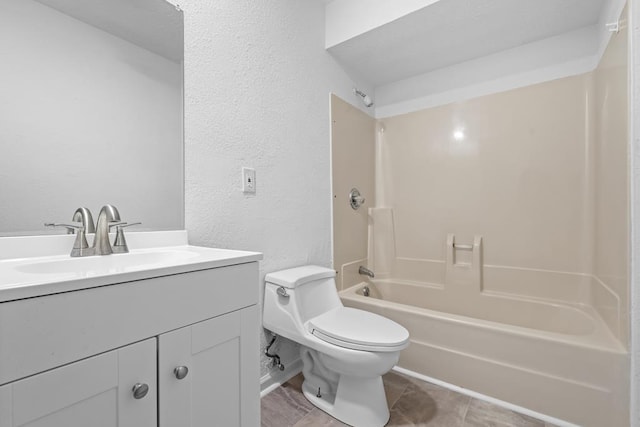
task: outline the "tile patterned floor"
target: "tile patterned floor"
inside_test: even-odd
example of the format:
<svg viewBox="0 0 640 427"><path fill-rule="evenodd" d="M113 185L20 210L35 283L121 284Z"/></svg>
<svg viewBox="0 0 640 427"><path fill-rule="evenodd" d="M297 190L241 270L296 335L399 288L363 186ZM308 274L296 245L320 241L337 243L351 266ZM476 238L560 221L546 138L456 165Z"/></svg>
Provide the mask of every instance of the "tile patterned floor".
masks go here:
<svg viewBox="0 0 640 427"><path fill-rule="evenodd" d="M383 377L386 394L390 409L390 420L386 426L470 427L554 427L545 422L435 385L393 372L390 372ZM262 420L262 427L322 427L345 426L308 402L301 392L303 378L300 374L267 395L261 400Z"/></svg>

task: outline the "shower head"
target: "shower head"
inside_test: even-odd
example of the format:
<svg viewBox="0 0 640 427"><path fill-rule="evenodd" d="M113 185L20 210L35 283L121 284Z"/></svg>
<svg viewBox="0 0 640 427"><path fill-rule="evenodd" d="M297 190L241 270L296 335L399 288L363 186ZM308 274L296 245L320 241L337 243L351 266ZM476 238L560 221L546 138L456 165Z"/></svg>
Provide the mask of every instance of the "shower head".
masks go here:
<svg viewBox="0 0 640 427"><path fill-rule="evenodd" d="M374 105L373 99L361 91L355 88L353 90L355 94L361 97L362 97L363 104L368 108Z"/></svg>

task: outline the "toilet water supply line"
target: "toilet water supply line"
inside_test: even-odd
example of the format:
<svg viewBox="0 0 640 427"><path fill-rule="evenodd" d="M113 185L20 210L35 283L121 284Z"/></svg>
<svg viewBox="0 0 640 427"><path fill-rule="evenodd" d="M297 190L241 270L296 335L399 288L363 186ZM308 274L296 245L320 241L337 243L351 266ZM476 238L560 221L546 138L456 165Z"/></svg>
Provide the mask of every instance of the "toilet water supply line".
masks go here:
<svg viewBox="0 0 640 427"><path fill-rule="evenodd" d="M276 340L278 336L274 334L274 335L270 342L267 346L265 350L265 355L270 358L272 359L272 367L276 367L281 371L285 370L285 366L281 363L280 357L276 354L270 354L269 351L272 346Z"/></svg>

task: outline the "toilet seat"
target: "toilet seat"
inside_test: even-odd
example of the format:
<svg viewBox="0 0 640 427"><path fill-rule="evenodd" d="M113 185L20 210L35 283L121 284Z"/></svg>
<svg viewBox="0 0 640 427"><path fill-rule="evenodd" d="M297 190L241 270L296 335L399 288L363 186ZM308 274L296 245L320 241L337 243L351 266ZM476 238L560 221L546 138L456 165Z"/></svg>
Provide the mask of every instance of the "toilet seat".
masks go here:
<svg viewBox="0 0 640 427"><path fill-rule="evenodd" d="M373 313L348 307L340 307L322 314L308 321L307 328L310 333L322 340L338 346L356 350L383 352L399 351L407 347L409 342L409 333L404 327L391 320Z"/></svg>

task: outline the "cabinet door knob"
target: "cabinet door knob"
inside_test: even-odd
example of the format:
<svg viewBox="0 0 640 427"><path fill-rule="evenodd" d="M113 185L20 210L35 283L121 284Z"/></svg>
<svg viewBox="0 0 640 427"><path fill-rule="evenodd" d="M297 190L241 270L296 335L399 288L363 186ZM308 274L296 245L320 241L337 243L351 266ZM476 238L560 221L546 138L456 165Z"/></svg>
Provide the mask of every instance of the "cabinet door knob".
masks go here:
<svg viewBox="0 0 640 427"><path fill-rule="evenodd" d="M184 379L187 375L189 370L188 369L186 366L179 366L174 369L174 371L175 377L179 380L180 380Z"/></svg>
<svg viewBox="0 0 640 427"><path fill-rule="evenodd" d="M149 388L148 384L142 383L136 383L133 387L132 391L133 393L133 397L136 399L140 399L144 398L147 394L149 390Z"/></svg>

